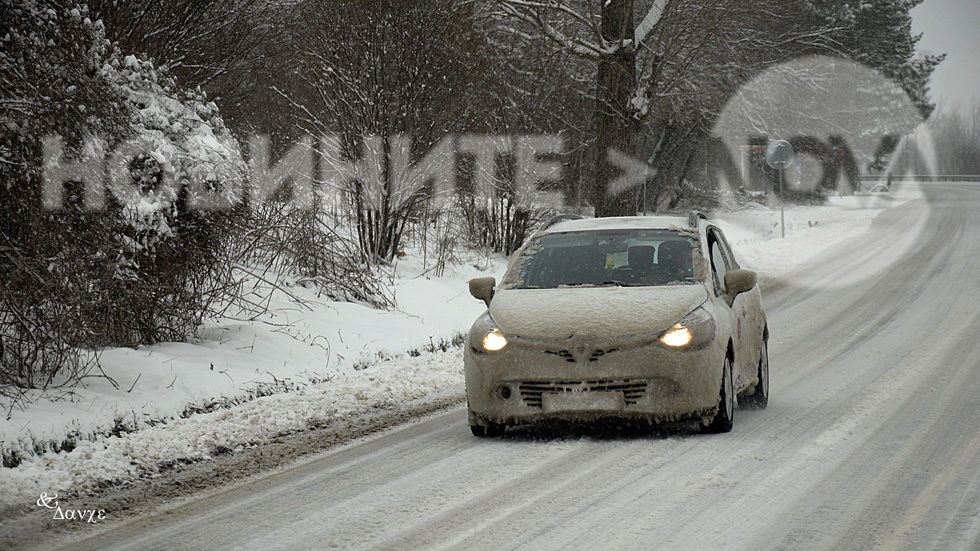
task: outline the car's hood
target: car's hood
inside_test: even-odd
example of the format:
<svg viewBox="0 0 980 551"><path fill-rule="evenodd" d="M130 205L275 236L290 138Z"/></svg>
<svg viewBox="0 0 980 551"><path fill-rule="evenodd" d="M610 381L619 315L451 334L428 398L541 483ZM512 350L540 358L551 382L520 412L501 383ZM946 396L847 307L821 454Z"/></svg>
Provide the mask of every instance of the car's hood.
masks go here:
<svg viewBox="0 0 980 551"><path fill-rule="evenodd" d="M566 339L577 333L585 333L599 339L664 331L707 300L707 291L703 285L687 285L639 287L589 287L546 289L520 289L502 290L495 294L490 306L490 313L503 334L532 339Z"/></svg>

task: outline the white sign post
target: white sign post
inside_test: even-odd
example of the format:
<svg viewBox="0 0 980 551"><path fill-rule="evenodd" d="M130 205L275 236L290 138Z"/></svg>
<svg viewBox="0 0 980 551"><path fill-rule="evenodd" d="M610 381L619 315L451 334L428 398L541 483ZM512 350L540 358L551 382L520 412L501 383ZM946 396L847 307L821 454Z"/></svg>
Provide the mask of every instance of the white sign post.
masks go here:
<svg viewBox="0 0 980 551"><path fill-rule="evenodd" d="M785 224L784 203L782 197L783 191L783 175L784 169L792 165L794 161L795 154L791 144L784 140L773 140L768 146L766 152L766 160L768 165L773 168L779 170L779 186L780 198L781 220L781 229L782 237L785 238Z"/></svg>

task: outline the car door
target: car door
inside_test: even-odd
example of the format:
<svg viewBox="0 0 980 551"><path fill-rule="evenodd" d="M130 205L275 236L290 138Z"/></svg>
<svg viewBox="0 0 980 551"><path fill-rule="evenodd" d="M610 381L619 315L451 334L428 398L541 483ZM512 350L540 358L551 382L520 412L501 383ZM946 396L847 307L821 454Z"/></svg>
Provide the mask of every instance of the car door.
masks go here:
<svg viewBox="0 0 980 551"><path fill-rule="evenodd" d="M744 293L736 298L731 306L726 305L732 317L732 336L735 353L735 388L740 390L748 386L755 377L759 352L759 342L761 335L753 326L755 308L753 304L755 301L751 294L757 294L759 290L755 289L749 293ZM724 286L724 278L727 271L740 269L721 230L714 226L708 228L708 242L710 259L717 286L723 297L727 291Z"/></svg>

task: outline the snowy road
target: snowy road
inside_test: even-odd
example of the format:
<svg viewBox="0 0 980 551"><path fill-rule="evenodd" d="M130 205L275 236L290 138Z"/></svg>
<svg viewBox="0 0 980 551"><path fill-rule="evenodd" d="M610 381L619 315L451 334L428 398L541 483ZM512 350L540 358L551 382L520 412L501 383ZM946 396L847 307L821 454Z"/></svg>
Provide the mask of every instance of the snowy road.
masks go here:
<svg viewBox="0 0 980 551"><path fill-rule="evenodd" d="M771 328L772 398L766 411L737 411L733 433L720 435L681 433L630 435L520 433L493 441L471 437L460 408L324 455L301 466L119 528L88 541L71 543L70 549L489 549L827 549L980 550L980 185L930 185L927 201L911 201L878 217L869 234L810 267L803 281L780 281L765 295Z"/></svg>

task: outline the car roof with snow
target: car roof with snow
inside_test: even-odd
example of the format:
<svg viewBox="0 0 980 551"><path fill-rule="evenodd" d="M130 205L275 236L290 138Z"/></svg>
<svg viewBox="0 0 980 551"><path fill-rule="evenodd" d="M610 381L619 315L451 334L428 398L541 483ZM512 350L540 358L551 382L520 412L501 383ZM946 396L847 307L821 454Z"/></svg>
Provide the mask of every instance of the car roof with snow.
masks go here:
<svg viewBox="0 0 980 551"><path fill-rule="evenodd" d="M683 229L690 230L692 226L692 219L684 216L630 216L626 217L615 217L593 218L573 219L556 221L542 230L541 234L557 233L573 231L611 230L632 229Z"/></svg>

